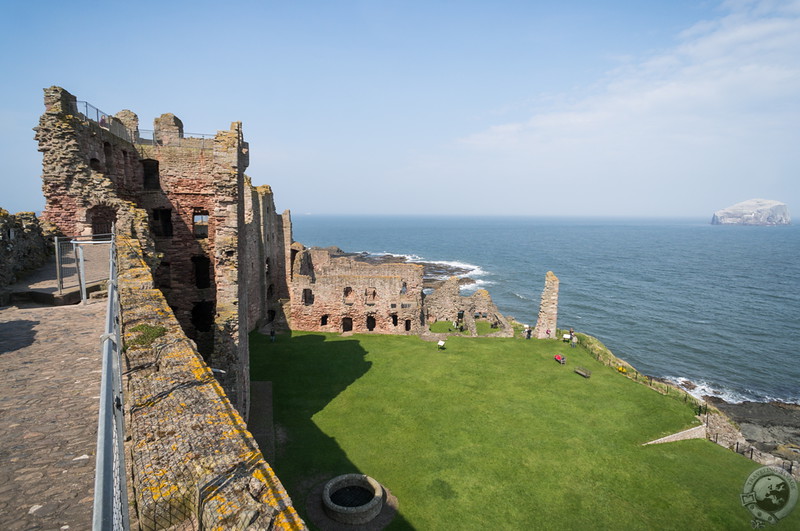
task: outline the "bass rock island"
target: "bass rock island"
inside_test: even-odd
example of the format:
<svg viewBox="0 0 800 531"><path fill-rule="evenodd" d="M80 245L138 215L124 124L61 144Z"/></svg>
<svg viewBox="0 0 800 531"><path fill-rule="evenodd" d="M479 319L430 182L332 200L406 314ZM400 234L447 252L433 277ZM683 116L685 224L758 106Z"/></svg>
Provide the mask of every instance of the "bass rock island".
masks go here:
<svg viewBox="0 0 800 531"><path fill-rule="evenodd" d="M751 199L715 212L711 221L711 225L790 225L791 221L787 204L778 201L762 199Z"/></svg>

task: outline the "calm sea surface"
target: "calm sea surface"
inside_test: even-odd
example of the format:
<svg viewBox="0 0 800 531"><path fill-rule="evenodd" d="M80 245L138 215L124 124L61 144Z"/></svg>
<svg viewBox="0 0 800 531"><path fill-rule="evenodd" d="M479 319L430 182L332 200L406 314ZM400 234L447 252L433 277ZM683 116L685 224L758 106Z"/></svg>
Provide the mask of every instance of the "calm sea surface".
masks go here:
<svg viewBox="0 0 800 531"><path fill-rule="evenodd" d="M649 375L676 380L688 379L699 386L693 394L715 394L729 401L776 399L800 404L800 227L710 226L707 220L659 220L492 217L376 217L294 216L294 239L308 246L340 246L344 251L401 254L418 261L451 262L468 268L478 287L487 288L503 314L534 325L546 271L551 270L560 278L559 328L571 327L597 337L618 356Z"/></svg>

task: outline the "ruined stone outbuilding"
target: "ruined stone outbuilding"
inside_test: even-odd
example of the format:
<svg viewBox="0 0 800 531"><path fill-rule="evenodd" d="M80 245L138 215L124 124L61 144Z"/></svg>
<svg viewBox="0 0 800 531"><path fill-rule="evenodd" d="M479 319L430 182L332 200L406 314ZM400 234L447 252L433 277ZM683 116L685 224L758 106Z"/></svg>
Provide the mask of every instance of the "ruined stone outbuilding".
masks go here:
<svg viewBox="0 0 800 531"><path fill-rule="evenodd" d="M458 277L452 276L441 284L431 293L426 296L424 301L425 321L429 324L439 321L461 322L474 336L477 332L475 322L480 319L486 320L496 325L498 330L494 335L503 336L513 336L513 330L510 324L494 304L488 291L481 289L476 290L471 296L465 297L460 294L460 282Z"/></svg>
<svg viewBox="0 0 800 531"><path fill-rule="evenodd" d="M388 263L377 265L355 260L347 256L337 256L329 249L312 248L308 249L296 243L291 248L291 325L294 329L335 332L368 332L398 334L420 334L423 329L423 267L417 264L399 263Z"/></svg>

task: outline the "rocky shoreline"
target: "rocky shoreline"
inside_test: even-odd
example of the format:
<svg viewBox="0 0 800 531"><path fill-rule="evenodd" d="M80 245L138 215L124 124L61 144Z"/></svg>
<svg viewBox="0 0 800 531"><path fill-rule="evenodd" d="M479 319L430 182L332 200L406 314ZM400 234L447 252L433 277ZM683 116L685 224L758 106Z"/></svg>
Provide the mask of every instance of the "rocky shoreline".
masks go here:
<svg viewBox="0 0 800 531"><path fill-rule="evenodd" d="M762 403L756 402L729 403L716 397L705 396L706 401L718 409L736 423L743 437L751 444L760 450L788 460L800 461L800 405L777 402Z"/></svg>
<svg viewBox="0 0 800 531"><path fill-rule="evenodd" d="M459 284L463 286L476 283L473 279L461 275L469 274L469 269L445 263L435 262L419 262L423 267L423 287L426 289L435 289L441 285L447 278L454 276L459 276ZM374 255L366 252L354 253L348 253L336 247L330 249L334 256L346 256L356 260L376 265L388 263L409 263L408 257L388 254L384 255Z"/></svg>

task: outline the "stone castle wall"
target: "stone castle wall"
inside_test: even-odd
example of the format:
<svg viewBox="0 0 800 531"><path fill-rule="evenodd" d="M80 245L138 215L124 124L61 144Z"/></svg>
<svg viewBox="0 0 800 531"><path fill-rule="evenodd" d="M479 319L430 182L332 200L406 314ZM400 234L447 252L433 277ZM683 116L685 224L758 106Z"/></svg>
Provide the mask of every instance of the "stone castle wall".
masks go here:
<svg viewBox="0 0 800 531"><path fill-rule="evenodd" d="M141 208L146 214L147 224L140 229L151 247L145 250L146 258L154 268L156 287L163 291L172 310L185 331L213 367L221 369L220 380L236 407L245 414L248 410L249 382L248 322L246 312L240 312L240 299L246 308L247 292L240 289L244 270L238 265L245 244L239 240L239 229L244 223L244 171L248 164L248 146L243 137L241 124L236 122L211 138L184 138L181 121L169 113L155 119L153 139L140 138L137 116L129 110L121 111L114 118L104 115L100 124L86 117L79 110L88 108L61 87L45 88L45 110L36 129L36 138L43 156L43 189L46 205L43 219L53 222L64 235L87 235L110 232L112 223L125 214Z"/></svg>
<svg viewBox="0 0 800 531"><path fill-rule="evenodd" d="M540 339L551 337L556 338L558 306L559 280L552 271L548 271L545 280L545 286L541 297L540 308L536 324L533 333L534 337ZM546 333L550 330L550 336Z"/></svg>
<svg viewBox="0 0 800 531"><path fill-rule="evenodd" d="M45 89L45 111L35 129L40 151L43 155L43 191L46 204L43 219L54 224L66 236L84 235L110 231L110 225L116 218L117 211L140 184L141 176L135 147L79 113L75 97L59 87Z"/></svg>
<svg viewBox="0 0 800 531"><path fill-rule="evenodd" d="M22 212L12 215L0 207L0 288L13 284L21 274L39 267L52 255L52 240L43 228L35 214L31 212Z"/></svg>
<svg viewBox="0 0 800 531"><path fill-rule="evenodd" d="M419 334L423 331L422 307L423 267L416 264L387 264L375 265L354 260L348 257L334 256L326 249L304 249L296 244L292 251L293 258L290 271L291 285L291 325L293 329L318 331L339 332L406 334Z"/></svg>
<svg viewBox="0 0 800 531"><path fill-rule="evenodd" d="M498 330L495 334L499 336L513 336L513 330L510 324L494 304L488 291L480 289L467 298L460 294L460 285L458 277L453 276L445 281L432 293L425 297L424 303L426 323L432 323L438 321L459 322L472 333L476 333L475 319L485 319L493 323L497 324Z"/></svg>
<svg viewBox="0 0 800 531"><path fill-rule="evenodd" d="M125 386L127 432L130 436L131 478L137 518L143 529L306 529L284 488L264 459L246 425L177 321L161 291L153 288L153 279L140 241L130 235L147 229L146 215L141 211L125 212L124 226L136 227L132 230L120 229L117 238L120 300L124 342Z"/></svg>
<svg viewBox="0 0 800 531"><path fill-rule="evenodd" d="M267 325L281 329L288 328L288 317L284 311L284 303L289 297L289 280L286 267L286 257L290 256L291 236L291 221L289 213L278 214L275 208L272 190L268 185L254 187L247 185L245 195L245 253L245 290L248 294L247 311L251 328Z"/></svg>

